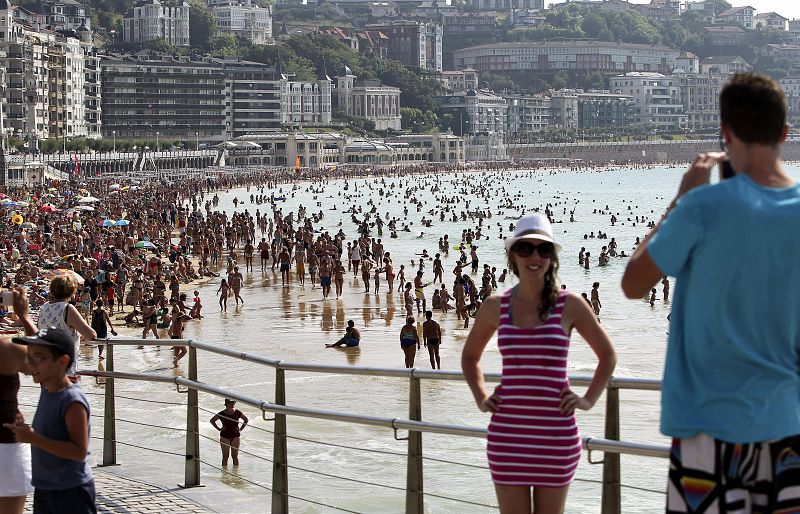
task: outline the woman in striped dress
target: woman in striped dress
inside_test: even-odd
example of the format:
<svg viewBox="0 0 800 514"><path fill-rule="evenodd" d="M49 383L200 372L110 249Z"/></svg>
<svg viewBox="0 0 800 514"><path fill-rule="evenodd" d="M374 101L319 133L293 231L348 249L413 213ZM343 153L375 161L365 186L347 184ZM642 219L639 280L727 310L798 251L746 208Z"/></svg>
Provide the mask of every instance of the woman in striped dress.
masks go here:
<svg viewBox="0 0 800 514"><path fill-rule="evenodd" d="M522 217L517 224L513 236L505 241L509 268L519 277L519 284L501 296L490 296L482 305L462 353L462 368L480 410L492 413L487 440L487 455L501 513L549 514L562 513L567 493L580 457L581 441L574 414L575 409L588 410L594 405L604 390L616 364L616 357L612 344L589 306L579 295L558 289L557 280L559 245L554 242L550 221L544 216L535 214ZM583 397L571 391L567 375L567 359L570 335L574 327L599 357L591 384ZM498 344L503 362L501 383L490 396L487 392L479 361L486 344L498 329Z"/></svg>

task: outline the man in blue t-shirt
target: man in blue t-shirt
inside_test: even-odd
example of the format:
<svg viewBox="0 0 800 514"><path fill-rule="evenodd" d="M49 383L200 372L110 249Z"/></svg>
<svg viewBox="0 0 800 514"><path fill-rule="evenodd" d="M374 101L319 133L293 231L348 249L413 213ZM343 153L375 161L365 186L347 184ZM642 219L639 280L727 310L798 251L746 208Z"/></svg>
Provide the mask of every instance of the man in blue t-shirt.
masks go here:
<svg viewBox="0 0 800 514"><path fill-rule="evenodd" d="M721 133L728 152L699 155L684 175L677 195L662 221L632 255L621 284L627 298L641 298L666 275L677 277L663 381L661 432L673 438L666 510L671 513L768 512L800 512L800 367L797 360L800 347L800 268L794 260L800 252L800 188L794 178L781 169L780 148L788 133L785 96L777 82L757 74L736 74L720 94ZM710 186L711 169L719 163L724 180ZM723 171L728 162L733 173Z"/></svg>

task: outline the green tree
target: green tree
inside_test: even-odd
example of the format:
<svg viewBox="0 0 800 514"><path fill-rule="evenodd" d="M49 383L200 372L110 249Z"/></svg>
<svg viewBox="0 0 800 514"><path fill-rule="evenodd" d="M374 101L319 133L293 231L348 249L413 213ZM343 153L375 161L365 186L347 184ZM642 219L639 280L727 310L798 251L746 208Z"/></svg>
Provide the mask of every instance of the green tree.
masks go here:
<svg viewBox="0 0 800 514"><path fill-rule="evenodd" d="M190 6L189 19L190 41L190 46L205 52L211 50L211 42L216 33L216 21L214 16L208 8L205 3L198 0L192 0Z"/></svg>
<svg viewBox="0 0 800 514"><path fill-rule="evenodd" d="M423 111L419 109L411 107L401 107L402 127L416 133L423 133L428 132L436 128L437 122L437 117L435 112L431 111Z"/></svg>

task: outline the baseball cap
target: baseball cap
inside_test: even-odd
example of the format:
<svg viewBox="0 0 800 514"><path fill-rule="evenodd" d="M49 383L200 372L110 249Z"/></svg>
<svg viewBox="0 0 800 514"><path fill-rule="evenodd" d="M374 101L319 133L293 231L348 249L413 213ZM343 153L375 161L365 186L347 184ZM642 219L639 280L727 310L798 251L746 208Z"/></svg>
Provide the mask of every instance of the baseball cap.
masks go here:
<svg viewBox="0 0 800 514"><path fill-rule="evenodd" d="M516 224L513 236L505 240L505 247L508 252L518 240L536 240L548 242L553 244L557 252L561 249L560 245L554 241L551 223L546 216L539 214L526 215L521 217Z"/></svg>
<svg viewBox="0 0 800 514"><path fill-rule="evenodd" d="M75 342L67 331L54 327L48 327L40 330L32 336L18 337L12 338L12 342L23 345L36 344L53 347L62 353L70 356L70 362L73 362L75 358Z"/></svg>

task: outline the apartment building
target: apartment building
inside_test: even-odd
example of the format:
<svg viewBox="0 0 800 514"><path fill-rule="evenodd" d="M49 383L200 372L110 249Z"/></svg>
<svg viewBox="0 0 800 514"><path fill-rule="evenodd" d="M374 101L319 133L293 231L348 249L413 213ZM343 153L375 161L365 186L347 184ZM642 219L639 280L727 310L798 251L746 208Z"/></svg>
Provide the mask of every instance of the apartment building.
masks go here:
<svg viewBox="0 0 800 514"><path fill-rule="evenodd" d="M784 35L783 41L788 44L800 44L800 19L788 21L788 27L786 32Z"/></svg>
<svg viewBox="0 0 800 514"><path fill-rule="evenodd" d="M577 129L579 125L578 109L579 108L577 90L564 89L550 92L551 107L550 114L550 124L551 128L562 129Z"/></svg>
<svg viewBox="0 0 800 514"><path fill-rule="evenodd" d="M747 35L747 31L739 26L708 26L703 29L704 37L707 43L716 46L734 46L738 45L744 41Z"/></svg>
<svg viewBox="0 0 800 514"><path fill-rule="evenodd" d="M544 10L544 0L468 0L467 4L481 11L508 11L512 9L531 9L540 11Z"/></svg>
<svg viewBox="0 0 800 514"><path fill-rule="evenodd" d="M492 12L467 13L463 12L453 12L449 13L442 13L441 17L443 28L443 35L447 37L452 36L463 36L494 35L496 28L496 14Z"/></svg>
<svg viewBox="0 0 800 514"><path fill-rule="evenodd" d="M87 137L92 138L101 138L102 115L101 98L102 100L101 85L101 78L100 59L93 41L93 33L84 25L77 30L80 37L84 60L84 75L85 114Z"/></svg>
<svg viewBox="0 0 800 514"><path fill-rule="evenodd" d="M49 88L48 114L49 136L61 138L86 137L88 133L86 121L85 96L85 65L84 52L79 39L58 34L49 48L48 73Z"/></svg>
<svg viewBox="0 0 800 514"><path fill-rule="evenodd" d="M623 73L628 72L648 72L671 73L680 51L668 48L648 45L592 41L586 40L567 41L523 42L508 42L479 45L454 51L454 67L459 68L471 67L479 71L523 72L540 71L579 70Z"/></svg>
<svg viewBox="0 0 800 514"><path fill-rule="evenodd" d="M459 92L438 98L438 109L441 115L450 114L453 120L453 130L456 135L475 134L482 132L505 134L507 129L508 105L504 98L488 91L475 89L464 92Z"/></svg>
<svg viewBox="0 0 800 514"><path fill-rule="evenodd" d="M525 134L547 131L550 126L550 121L551 99L544 95L530 95L502 94L508 106L507 123L506 133L511 137L520 137Z"/></svg>
<svg viewBox="0 0 800 514"><path fill-rule="evenodd" d="M763 54L773 59L777 62L792 63L800 63L800 45L778 44L767 44L763 50Z"/></svg>
<svg viewBox="0 0 800 514"><path fill-rule="evenodd" d="M610 89L614 92L632 96L636 110L636 125L657 130L682 130L687 128L688 120L680 96L680 91L677 77L654 73L633 72L609 78Z"/></svg>
<svg viewBox="0 0 800 514"><path fill-rule="evenodd" d="M439 81L445 89L452 92L465 91L478 88L478 72L470 67L462 70L452 70L442 71L440 74Z"/></svg>
<svg viewBox="0 0 800 514"><path fill-rule="evenodd" d="M318 76L316 81L297 81L285 76L281 76L281 120L284 125L293 126L326 126L331 124L332 114L332 81L323 70Z"/></svg>
<svg viewBox="0 0 800 514"><path fill-rule="evenodd" d="M165 6L158 0L140 0L132 9L127 12L123 19L123 41L127 43L139 43L158 39L162 39L168 43L177 46L189 46L189 14L190 8L188 3L184 1L179 6Z"/></svg>
<svg viewBox="0 0 800 514"><path fill-rule="evenodd" d="M210 62L220 66L224 77L224 113L225 137L230 139L245 135L261 134L273 132L279 129L283 121L281 75L265 64L247 61L239 58L216 58Z"/></svg>
<svg viewBox="0 0 800 514"><path fill-rule="evenodd" d="M719 126L719 92L727 79L727 75L713 74L695 74L681 73L676 75L679 92L679 97L687 118L687 128L692 129L714 128Z"/></svg>
<svg viewBox="0 0 800 514"><path fill-rule="evenodd" d="M241 37L255 44L267 44L272 42L272 14L270 6L261 7L248 0L239 1L233 0L210 0L208 5L215 18L218 32L229 34L235 37Z"/></svg>
<svg viewBox="0 0 800 514"><path fill-rule="evenodd" d="M615 129L627 127L635 121L635 101L631 95L615 93L608 91L579 91L577 93L577 125L579 129L587 129L610 128Z"/></svg>
<svg viewBox="0 0 800 514"><path fill-rule="evenodd" d="M80 27L85 26L91 30L91 19L83 4L75 0L47 0L40 3L28 4L28 8L34 16L34 20L40 23L40 26L54 30L76 30Z"/></svg>
<svg viewBox="0 0 800 514"><path fill-rule="evenodd" d="M689 12L697 16L700 21L711 24L715 22L717 12L715 12L716 4L705 1L687 1L683 6L683 12Z"/></svg>
<svg viewBox="0 0 800 514"><path fill-rule="evenodd" d="M226 86L223 65L210 59L193 59L189 57L174 57L151 54L147 56L104 56L101 61L103 126L102 131L104 137L140 138L153 138L157 136L185 139L223 140L226 132Z"/></svg>
<svg viewBox="0 0 800 514"><path fill-rule="evenodd" d="M400 96L401 92L398 88L384 85L377 81L373 80L356 81L356 77L348 67L344 66L340 71L337 80L337 103L339 108L343 110L346 115L365 118L374 122L376 130L401 130Z"/></svg>
<svg viewBox="0 0 800 514"><path fill-rule="evenodd" d="M442 71L442 47L443 29L441 25L433 21L417 20L395 20L376 24L370 24L366 26L367 30L379 31L388 37L388 57L395 59L407 66L411 66L438 71Z"/></svg>

